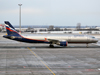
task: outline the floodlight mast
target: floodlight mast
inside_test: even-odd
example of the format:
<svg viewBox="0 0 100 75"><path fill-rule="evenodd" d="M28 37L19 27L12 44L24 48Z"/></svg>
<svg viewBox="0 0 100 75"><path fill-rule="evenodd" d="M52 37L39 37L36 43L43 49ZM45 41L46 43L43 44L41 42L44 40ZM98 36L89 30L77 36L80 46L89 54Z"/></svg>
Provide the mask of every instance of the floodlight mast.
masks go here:
<svg viewBox="0 0 100 75"><path fill-rule="evenodd" d="M18 4L19 6L19 31L21 34L21 8L22 4Z"/></svg>

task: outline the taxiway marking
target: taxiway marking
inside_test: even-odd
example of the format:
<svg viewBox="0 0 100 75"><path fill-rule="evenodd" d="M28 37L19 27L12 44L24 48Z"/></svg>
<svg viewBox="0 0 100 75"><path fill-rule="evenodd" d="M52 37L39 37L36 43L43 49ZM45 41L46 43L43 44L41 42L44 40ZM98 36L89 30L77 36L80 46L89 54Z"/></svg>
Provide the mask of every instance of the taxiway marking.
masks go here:
<svg viewBox="0 0 100 75"><path fill-rule="evenodd" d="M54 75L56 74L43 62L32 50L28 47L27 47L32 53L33 54L40 60L42 64L44 64L47 69Z"/></svg>

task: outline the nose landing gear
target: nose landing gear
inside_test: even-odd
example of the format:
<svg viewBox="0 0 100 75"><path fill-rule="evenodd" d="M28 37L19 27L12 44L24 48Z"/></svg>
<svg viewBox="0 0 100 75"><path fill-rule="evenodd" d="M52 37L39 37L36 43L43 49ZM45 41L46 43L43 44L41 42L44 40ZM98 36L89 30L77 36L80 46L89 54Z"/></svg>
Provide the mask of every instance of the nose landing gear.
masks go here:
<svg viewBox="0 0 100 75"><path fill-rule="evenodd" d="M86 47L88 48L88 42Z"/></svg>

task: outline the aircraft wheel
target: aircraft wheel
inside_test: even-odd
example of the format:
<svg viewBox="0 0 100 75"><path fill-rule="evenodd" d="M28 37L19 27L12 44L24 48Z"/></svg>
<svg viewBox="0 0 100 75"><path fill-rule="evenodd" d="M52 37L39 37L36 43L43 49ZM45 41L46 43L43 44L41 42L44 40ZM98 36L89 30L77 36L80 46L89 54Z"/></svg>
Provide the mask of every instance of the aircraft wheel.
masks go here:
<svg viewBox="0 0 100 75"><path fill-rule="evenodd" d="M51 48L55 48L53 47L55 46L50 44L49 47Z"/></svg>

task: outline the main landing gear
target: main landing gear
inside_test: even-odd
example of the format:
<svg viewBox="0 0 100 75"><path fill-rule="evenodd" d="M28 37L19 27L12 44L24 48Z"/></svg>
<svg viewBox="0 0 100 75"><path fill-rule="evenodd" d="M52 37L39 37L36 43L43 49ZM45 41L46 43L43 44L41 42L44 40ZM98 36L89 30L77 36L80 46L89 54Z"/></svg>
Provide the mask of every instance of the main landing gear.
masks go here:
<svg viewBox="0 0 100 75"><path fill-rule="evenodd" d="M54 48L54 45L50 44L49 46L50 48Z"/></svg>

